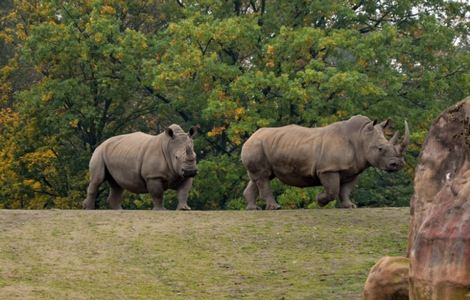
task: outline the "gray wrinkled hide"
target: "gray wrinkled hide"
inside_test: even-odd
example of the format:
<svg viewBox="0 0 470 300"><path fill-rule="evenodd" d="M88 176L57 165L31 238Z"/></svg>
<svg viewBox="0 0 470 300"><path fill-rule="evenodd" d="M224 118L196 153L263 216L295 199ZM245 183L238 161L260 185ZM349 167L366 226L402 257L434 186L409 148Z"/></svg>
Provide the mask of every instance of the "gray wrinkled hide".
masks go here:
<svg viewBox="0 0 470 300"><path fill-rule="evenodd" d="M398 143L398 131L389 142L384 136L383 129L389 124L388 120L378 124L361 115L320 128L309 128L293 125L275 128L262 128L255 132L245 143L242 148L241 158L250 178L244 193L248 205L246 209L257 209L256 200L258 196L266 201L267 209L280 209L274 198L269 184L270 180L277 177L286 184L299 187L306 187L323 185L325 191L318 195L317 200L322 206L333 200L338 199L338 206L346 208L355 207L348 197L356 181L358 175L371 165L390 172L397 171L404 166L403 155L409 140L409 134L407 124L405 124L406 132L402 143Z"/></svg>
<svg viewBox="0 0 470 300"><path fill-rule="evenodd" d="M163 193L167 188L176 189L178 197L178 209L191 209L187 204L187 197L192 184L193 177L197 172L195 156L193 149L192 137L195 132L194 127L188 134L183 131L180 126L173 124L164 132L156 136L138 132L113 137L107 140L97 147L93 154L89 164L91 180L87 192L87 197L83 204L85 209L94 209L99 185L105 181L109 183L111 189L108 201L112 209L120 209L123 190L127 190L134 193L150 193L154 202L154 209L164 209L163 202Z"/></svg>

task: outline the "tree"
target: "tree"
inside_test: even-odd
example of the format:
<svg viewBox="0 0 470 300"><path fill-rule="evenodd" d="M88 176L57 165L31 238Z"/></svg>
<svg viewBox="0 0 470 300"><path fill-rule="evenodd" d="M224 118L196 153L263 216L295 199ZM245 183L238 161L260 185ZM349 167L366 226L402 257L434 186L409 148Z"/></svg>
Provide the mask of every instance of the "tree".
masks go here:
<svg viewBox="0 0 470 300"><path fill-rule="evenodd" d="M42 188L33 190L33 194L44 194L43 206L77 207L84 195L87 178L87 161L97 145L109 136L136 130L156 133L171 123L179 123L185 128L200 123L202 133L195 142L201 170L192 193L193 207L203 209L237 207L247 178L239 162L241 144L259 127L294 123L306 126L321 126L359 114L379 119L391 118L396 129L401 129L406 118L412 129L412 144L409 148L407 171L391 176L372 170L363 175L355 196L360 205L404 205L411 194L410 184L417 156L430 122L439 111L469 94L469 5L462 2L416 0L395 2L371 1L254 1L156 1L92 0L70 1L46 0L35 2L15 0L3 16L0 38L11 46L11 60L2 61L2 102L19 121L4 124L1 130L11 145L8 155L1 159L20 182L39 182ZM275 193L290 207L309 206L307 203L289 205L290 199L304 196L280 184ZM19 191L1 188L5 198L18 198ZM26 161L21 165L13 162L18 160L44 161L29 169ZM29 194L24 197L24 206L30 206ZM207 188L217 180L219 189Z"/></svg>

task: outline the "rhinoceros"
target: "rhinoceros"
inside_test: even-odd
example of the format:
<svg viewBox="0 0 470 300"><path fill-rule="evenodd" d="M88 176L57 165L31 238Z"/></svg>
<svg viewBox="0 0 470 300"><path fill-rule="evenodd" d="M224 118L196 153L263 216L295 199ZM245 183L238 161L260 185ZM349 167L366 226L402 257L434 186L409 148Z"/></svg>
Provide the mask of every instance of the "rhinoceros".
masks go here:
<svg viewBox="0 0 470 300"><path fill-rule="evenodd" d="M337 206L343 208L351 208L356 207L349 198L351 192L360 173L371 166L390 172L400 171L404 164L403 156L409 141L409 128L405 120L405 135L400 143L398 130L388 142L383 131L389 124L389 119L379 124L364 116L358 115L352 117L348 120L337 122L324 127L316 128L310 128L294 125L275 128L260 128L244 143L241 153L241 160L247 170L250 180L243 194L247 202L247 209L260 209L256 205L256 200L258 196L266 201L266 209L280 209L279 205L275 200L270 187L270 180L276 177L285 184L298 187L323 186L324 191L317 195L317 201L321 207L337 198Z"/></svg>
<svg viewBox="0 0 470 300"><path fill-rule="evenodd" d="M83 207L87 209L94 209L99 186L105 181L109 182L110 190L108 198L109 205L113 209L121 209L121 201L123 190L127 190L134 193L150 193L153 200L153 210L164 210L163 194L166 189L173 189L177 191L178 204L177 209L184 210L191 210L187 203L188 193L192 186L193 178L197 173L196 155L193 149L193 138L197 131L197 127L192 127L187 134L179 125L173 124L164 131L156 136L139 132L121 135L109 138L96 148L90 160L89 167L91 179L87 191L87 197L83 202Z"/></svg>

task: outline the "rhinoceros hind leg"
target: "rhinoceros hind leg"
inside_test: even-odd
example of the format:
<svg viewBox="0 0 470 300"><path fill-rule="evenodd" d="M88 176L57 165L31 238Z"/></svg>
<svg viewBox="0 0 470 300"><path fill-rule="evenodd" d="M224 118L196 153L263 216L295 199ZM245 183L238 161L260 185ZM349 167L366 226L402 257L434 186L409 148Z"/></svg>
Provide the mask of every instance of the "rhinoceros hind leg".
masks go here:
<svg viewBox="0 0 470 300"><path fill-rule="evenodd" d="M317 195L317 201L320 206L324 206L333 200L338 199L340 187L340 177L338 173L334 172L328 172L324 173L317 174L324 188L324 191Z"/></svg>
<svg viewBox="0 0 470 300"><path fill-rule="evenodd" d="M89 185L87 189L87 197L82 203L83 209L95 209L95 204L99 186L104 182L105 178L105 165L99 160L97 156L92 156L92 160L90 164L90 177L91 177Z"/></svg>
<svg viewBox="0 0 470 300"><path fill-rule="evenodd" d="M266 210L274 210L279 209L282 207L276 202L271 189L269 179L267 178L261 178L255 181L258 188L260 195L262 199L266 200Z"/></svg>
<svg viewBox="0 0 470 300"><path fill-rule="evenodd" d="M256 205L256 199L258 196L258 189L255 183L251 180L250 180L245 189L243 193L247 203L247 205L246 209L249 210L257 210L261 209L260 207Z"/></svg>
<svg viewBox="0 0 470 300"><path fill-rule="evenodd" d="M108 202L112 210L113 209L118 210L122 209L121 203L123 191L123 189L118 185L110 180L109 182L110 184L110 193L107 199Z"/></svg>

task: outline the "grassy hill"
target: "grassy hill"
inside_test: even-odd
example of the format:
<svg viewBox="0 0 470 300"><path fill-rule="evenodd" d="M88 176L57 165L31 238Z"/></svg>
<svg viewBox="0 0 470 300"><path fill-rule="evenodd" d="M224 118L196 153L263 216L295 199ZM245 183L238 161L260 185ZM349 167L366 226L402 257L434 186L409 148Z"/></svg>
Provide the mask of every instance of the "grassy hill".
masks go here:
<svg viewBox="0 0 470 300"><path fill-rule="evenodd" d="M347 210L331 209L264 211L201 211L184 212L124 211L72 211L58 210L34 211L0 210L0 299L273 299L361 299L363 286L369 270L378 258L384 255L405 255L409 216L408 208L376 208Z"/></svg>

